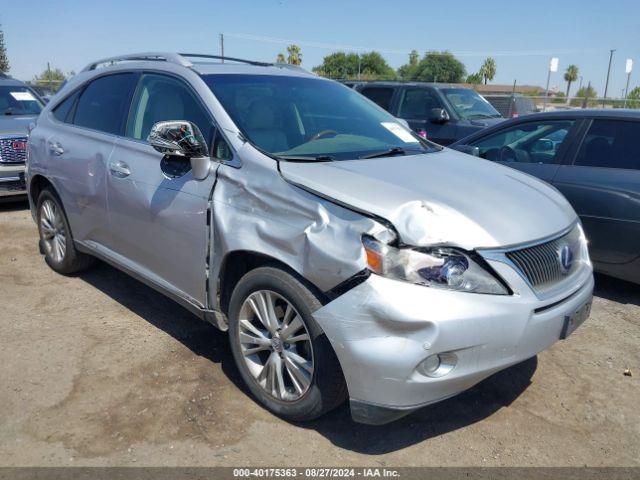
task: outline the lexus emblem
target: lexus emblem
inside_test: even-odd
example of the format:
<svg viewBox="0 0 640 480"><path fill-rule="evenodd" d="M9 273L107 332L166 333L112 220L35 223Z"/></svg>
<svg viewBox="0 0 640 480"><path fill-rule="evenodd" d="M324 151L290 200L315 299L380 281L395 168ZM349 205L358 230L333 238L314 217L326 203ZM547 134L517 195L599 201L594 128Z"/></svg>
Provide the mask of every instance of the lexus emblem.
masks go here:
<svg viewBox="0 0 640 480"><path fill-rule="evenodd" d="M563 273L568 273L573 263L573 253L569 245L565 245L559 249L559 259L561 268Z"/></svg>

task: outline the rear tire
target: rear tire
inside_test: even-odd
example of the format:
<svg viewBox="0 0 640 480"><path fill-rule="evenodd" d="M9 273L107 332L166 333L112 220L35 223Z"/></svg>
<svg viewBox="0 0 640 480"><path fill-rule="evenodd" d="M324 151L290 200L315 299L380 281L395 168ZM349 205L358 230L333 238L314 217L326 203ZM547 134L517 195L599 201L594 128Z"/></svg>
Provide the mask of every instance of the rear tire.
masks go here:
<svg viewBox="0 0 640 480"><path fill-rule="evenodd" d="M229 331L231 346L235 361L243 379L256 399L272 412L279 416L292 421L303 421L315 419L342 403L347 397L346 384L337 358L325 334L313 318L312 313L322 306L317 297L301 282L290 274L277 267L260 267L248 273L240 279L232 294L229 307Z"/></svg>
<svg viewBox="0 0 640 480"><path fill-rule="evenodd" d="M40 194L37 201L36 218L40 237L39 244L40 252L44 254L46 263L55 271L62 274L73 274L86 269L93 264L94 258L89 255L79 252L75 247L67 218L59 198L53 189L46 187Z"/></svg>

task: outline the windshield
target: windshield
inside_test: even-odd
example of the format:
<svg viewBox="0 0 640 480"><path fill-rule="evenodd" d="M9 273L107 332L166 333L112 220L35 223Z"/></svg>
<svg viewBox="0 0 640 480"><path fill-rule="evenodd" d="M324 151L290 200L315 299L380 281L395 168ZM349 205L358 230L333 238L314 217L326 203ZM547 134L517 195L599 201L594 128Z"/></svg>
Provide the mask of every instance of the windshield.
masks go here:
<svg viewBox="0 0 640 480"><path fill-rule="evenodd" d="M38 115L41 111L43 107L42 103L38 100L31 90L25 87L17 86L0 86L0 115Z"/></svg>
<svg viewBox="0 0 640 480"><path fill-rule="evenodd" d="M283 159L317 161L354 159L369 156L386 156L421 153L440 149L435 145L425 141L400 124L397 119L378 107L358 93L338 83L317 78L262 75L204 75L203 79L211 89L235 123L249 141L264 152Z"/></svg>
<svg viewBox="0 0 640 480"><path fill-rule="evenodd" d="M501 117L500 113L483 97L473 90L462 88L448 88L443 90L446 97L453 107L456 113L462 118L467 119L490 118L497 118Z"/></svg>

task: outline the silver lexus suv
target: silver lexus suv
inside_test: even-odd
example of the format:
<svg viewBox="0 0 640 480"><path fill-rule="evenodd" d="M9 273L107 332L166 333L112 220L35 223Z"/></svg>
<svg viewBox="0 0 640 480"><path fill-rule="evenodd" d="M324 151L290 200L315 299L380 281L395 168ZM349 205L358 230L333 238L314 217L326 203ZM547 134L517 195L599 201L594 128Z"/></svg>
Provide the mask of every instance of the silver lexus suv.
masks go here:
<svg viewBox="0 0 640 480"><path fill-rule="evenodd" d="M378 425L463 391L497 371L531 357L568 335L589 316L594 281L583 230L574 211L557 191L534 178L508 168L440 147L415 135L398 120L353 90L295 67L192 54L147 53L106 59L90 64L58 93L40 115L28 141L27 182L33 215L39 229L41 250L49 267L65 275L81 271L98 258L136 277L228 333L236 365L255 398L275 414L291 420L312 420L349 398L354 420Z"/></svg>

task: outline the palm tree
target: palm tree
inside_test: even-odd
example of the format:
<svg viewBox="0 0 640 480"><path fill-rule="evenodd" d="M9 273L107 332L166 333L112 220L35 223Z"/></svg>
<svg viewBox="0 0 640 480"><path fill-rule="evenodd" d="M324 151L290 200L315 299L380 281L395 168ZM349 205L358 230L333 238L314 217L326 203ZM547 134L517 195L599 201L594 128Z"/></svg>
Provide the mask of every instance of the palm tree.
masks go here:
<svg viewBox="0 0 640 480"><path fill-rule="evenodd" d="M417 66L419 58L419 53L415 49L411 51L409 55L409 65L412 66Z"/></svg>
<svg viewBox="0 0 640 480"><path fill-rule="evenodd" d="M486 85L488 81L491 81L495 77L497 69L496 61L491 57L485 58L485 60L479 71L480 75L484 78L484 84Z"/></svg>
<svg viewBox="0 0 640 480"><path fill-rule="evenodd" d="M279 63L286 63L286 59L283 53L278 53L277 55L276 62Z"/></svg>
<svg viewBox="0 0 640 480"><path fill-rule="evenodd" d="M564 79L567 83L566 97L568 102L571 83L577 80L579 72L578 66L572 64L568 66L564 75Z"/></svg>
<svg viewBox="0 0 640 480"><path fill-rule="evenodd" d="M287 46L288 57L286 62L293 65L300 65L302 61L302 57L301 48L294 44Z"/></svg>

